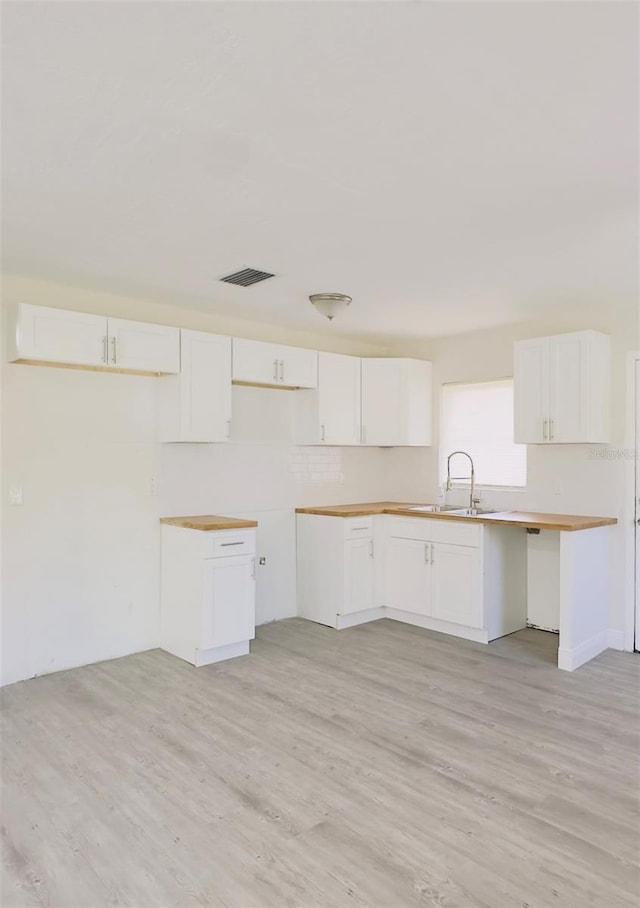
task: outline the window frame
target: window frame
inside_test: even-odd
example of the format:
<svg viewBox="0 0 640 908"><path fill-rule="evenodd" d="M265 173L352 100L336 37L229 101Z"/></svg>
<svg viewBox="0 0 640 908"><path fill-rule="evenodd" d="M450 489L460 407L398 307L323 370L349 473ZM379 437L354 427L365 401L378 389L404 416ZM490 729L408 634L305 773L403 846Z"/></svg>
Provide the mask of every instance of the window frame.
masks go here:
<svg viewBox="0 0 640 908"><path fill-rule="evenodd" d="M439 482L443 487L446 482L446 460L448 455L443 454L443 436L444 390L446 386L465 386L494 384L500 382L510 382L514 385L514 375L507 375L498 377L467 380L443 381L440 385L438 448L438 470ZM528 450L525 451L525 480L522 485L498 484L475 482L474 489L492 492L526 493L527 489L528 473ZM451 490L471 490L471 484L470 480L451 480ZM521 445L527 450L528 445Z"/></svg>

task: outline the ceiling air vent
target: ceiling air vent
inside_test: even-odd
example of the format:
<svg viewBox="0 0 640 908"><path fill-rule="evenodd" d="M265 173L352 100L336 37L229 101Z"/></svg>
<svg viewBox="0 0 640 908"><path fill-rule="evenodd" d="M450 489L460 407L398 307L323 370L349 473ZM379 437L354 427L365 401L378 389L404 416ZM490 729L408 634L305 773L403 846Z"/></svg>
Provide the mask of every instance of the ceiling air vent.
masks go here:
<svg viewBox="0 0 640 908"><path fill-rule="evenodd" d="M236 285L247 287L275 276L274 274L267 272L251 268L245 268L238 271L220 278L220 281Z"/></svg>

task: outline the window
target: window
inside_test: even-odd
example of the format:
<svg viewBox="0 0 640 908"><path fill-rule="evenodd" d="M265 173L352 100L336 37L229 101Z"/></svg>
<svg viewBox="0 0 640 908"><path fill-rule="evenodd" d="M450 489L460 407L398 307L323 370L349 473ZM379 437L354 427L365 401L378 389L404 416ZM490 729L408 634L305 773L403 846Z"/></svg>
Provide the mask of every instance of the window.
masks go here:
<svg viewBox="0 0 640 908"><path fill-rule="evenodd" d="M445 479L447 457L453 450L464 450L474 459L476 484L483 486L524 487L526 483L526 445L513 443L514 429L513 379L503 379L494 381L465 384L452 383L442 385L440 446L441 476ZM452 462L452 476L466 476L470 466L465 458L455 458Z"/></svg>

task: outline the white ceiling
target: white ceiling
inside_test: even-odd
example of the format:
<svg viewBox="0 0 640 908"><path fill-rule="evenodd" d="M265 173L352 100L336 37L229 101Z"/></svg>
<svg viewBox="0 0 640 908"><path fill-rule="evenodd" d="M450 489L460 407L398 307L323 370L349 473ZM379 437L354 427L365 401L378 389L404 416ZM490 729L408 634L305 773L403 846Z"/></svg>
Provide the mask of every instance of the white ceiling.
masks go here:
<svg viewBox="0 0 640 908"><path fill-rule="evenodd" d="M588 312L604 305L628 305L637 292L638 48L636 3L33 3L3 4L3 147L4 269L113 291L145 295L235 316L385 340L443 335L547 315L563 307ZM309 292L349 292L355 302L333 327L320 317L306 300ZM248 290L220 284L217 277L245 265L276 272L278 277Z"/></svg>

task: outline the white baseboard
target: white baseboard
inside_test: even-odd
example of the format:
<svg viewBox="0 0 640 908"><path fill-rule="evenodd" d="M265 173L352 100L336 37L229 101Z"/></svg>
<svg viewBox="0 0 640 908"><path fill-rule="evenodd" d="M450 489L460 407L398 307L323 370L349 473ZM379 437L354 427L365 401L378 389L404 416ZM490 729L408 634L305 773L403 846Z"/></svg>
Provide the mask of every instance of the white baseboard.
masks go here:
<svg viewBox="0 0 640 908"><path fill-rule="evenodd" d="M573 671L581 666L611 646L609 640L610 631L608 629L600 632L572 649L567 649L559 648L558 653L558 668L567 671Z"/></svg>
<svg viewBox="0 0 640 908"><path fill-rule="evenodd" d="M206 650L196 650L195 663L197 667L214 664L222 661L250 654L250 641L241 642Z"/></svg>
<svg viewBox="0 0 640 908"><path fill-rule="evenodd" d="M350 614L338 615L336 619L336 629L344 629L352 627L372 621L378 620L385 617L386 608L382 607L378 607Z"/></svg>
<svg viewBox="0 0 640 908"><path fill-rule="evenodd" d="M478 629L465 626L414 613L387 607L385 611L387 618L415 626L484 644L488 644L488 631L484 629Z"/></svg>
<svg viewBox="0 0 640 908"><path fill-rule="evenodd" d="M626 649L625 644L625 632L615 629L609 629L608 634L608 646L613 649L623 651Z"/></svg>

